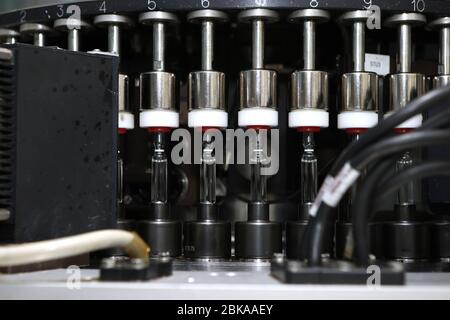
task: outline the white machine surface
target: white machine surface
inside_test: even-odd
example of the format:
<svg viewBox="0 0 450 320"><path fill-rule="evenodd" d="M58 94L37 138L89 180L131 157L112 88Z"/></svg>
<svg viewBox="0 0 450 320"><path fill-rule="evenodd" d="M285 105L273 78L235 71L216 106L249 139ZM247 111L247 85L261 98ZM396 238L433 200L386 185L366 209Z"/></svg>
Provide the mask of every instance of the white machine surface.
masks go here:
<svg viewBox="0 0 450 320"><path fill-rule="evenodd" d="M270 266L266 263L213 263L206 267L202 262L186 264L177 262L173 276L147 282L98 282L99 271L85 269L69 271L65 269L10 275L0 275L0 299L4 300L9 299L134 299L167 300L173 299L188 300L269 300L328 299L337 300L364 299L450 299L450 277L443 273L408 273L406 279L406 286L396 286L368 287L364 285L343 286L339 285L283 285L270 276ZM81 282L77 282L79 274Z"/></svg>

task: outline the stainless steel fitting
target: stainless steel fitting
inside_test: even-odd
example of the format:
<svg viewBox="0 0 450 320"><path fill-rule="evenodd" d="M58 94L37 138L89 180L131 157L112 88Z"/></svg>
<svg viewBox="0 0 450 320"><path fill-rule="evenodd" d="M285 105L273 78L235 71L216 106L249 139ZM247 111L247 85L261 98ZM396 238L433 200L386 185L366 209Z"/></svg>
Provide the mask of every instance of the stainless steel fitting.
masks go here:
<svg viewBox="0 0 450 320"><path fill-rule="evenodd" d="M87 22L82 20L78 20L71 18L65 18L63 19L59 19L55 20L54 24L54 28L59 31L63 32L67 32L68 36L68 50L73 51L79 51L80 45L80 32L84 30L88 30L93 27Z"/></svg>
<svg viewBox="0 0 450 320"><path fill-rule="evenodd" d="M341 110L342 112L349 111L367 111L378 112L378 77L376 74L368 72L353 72L351 73L347 73L342 76L342 103Z"/></svg>
<svg viewBox="0 0 450 320"><path fill-rule="evenodd" d="M225 110L226 93L225 78L225 74L217 71L213 71L214 49L214 23L224 23L228 21L228 16L223 12L215 10L199 10L190 13L187 17L188 21L201 24L202 30L202 70L190 73L189 78L189 110L206 109L212 109Z"/></svg>
<svg viewBox="0 0 450 320"><path fill-rule="evenodd" d="M104 27L108 29L108 51L119 56L121 52L121 29L126 28L130 28L134 26L134 23L132 19L126 16L114 14L105 14L94 17L94 24L100 27Z"/></svg>
<svg viewBox="0 0 450 320"><path fill-rule="evenodd" d="M316 24L328 21L330 17L329 12L318 9L303 9L295 11L289 15L288 20L292 23L299 23L303 24L303 48L304 70L296 71L291 75L291 94L290 105L291 111L306 109L315 109L328 110L329 82L329 77L327 72L315 70L316 34Z"/></svg>
<svg viewBox="0 0 450 320"><path fill-rule="evenodd" d="M438 88L444 86L450 85L450 17L443 17L435 20L430 23L429 27L433 29L438 29L440 32L440 58L439 56L440 63L438 73L433 79L433 87Z"/></svg>
<svg viewBox="0 0 450 320"><path fill-rule="evenodd" d="M225 73L214 71L198 71L190 73L189 78L189 110L206 109L212 109L225 110L226 108L225 102L226 96Z"/></svg>
<svg viewBox="0 0 450 320"><path fill-rule="evenodd" d="M240 13L238 17L240 21L245 22L252 23L253 30L252 51L253 55L252 60L253 69L241 72L240 75L240 110L248 108L266 108L277 109L277 73L272 70L268 70L264 69L264 27L266 22L274 22L278 20L278 15L275 11L264 9L250 9Z"/></svg>
<svg viewBox="0 0 450 320"><path fill-rule="evenodd" d="M268 108L277 109L277 72L270 70L251 70L240 72L240 109L251 108Z"/></svg>
<svg viewBox="0 0 450 320"><path fill-rule="evenodd" d="M419 97L425 93L426 83L425 76L421 74L415 73L397 73L389 76L390 92L390 98L389 96L390 104L390 111L396 111L404 107L417 97Z"/></svg>
<svg viewBox="0 0 450 320"><path fill-rule="evenodd" d="M291 106L290 104L291 111L302 109L315 109L328 110L328 105L329 77L327 72L314 70L303 70L294 72L291 77Z"/></svg>
<svg viewBox="0 0 450 320"><path fill-rule="evenodd" d="M17 39L20 37L20 33L15 30L11 29L0 28L0 43L7 44L13 44L17 43Z"/></svg>
<svg viewBox="0 0 450 320"><path fill-rule="evenodd" d="M412 27L424 24L426 22L426 18L422 14L412 13L404 13L391 16L386 22L386 26L398 27L399 37L399 44L398 73L389 75L390 99L390 103L389 108L391 112L404 107L411 101L425 93L425 75L411 72L412 49L411 42L411 31Z"/></svg>
<svg viewBox="0 0 450 320"><path fill-rule="evenodd" d="M342 95L341 112L354 111L365 111L378 112L378 74L365 71L365 33L366 23L371 13L369 10L358 10L343 14L339 19L340 23L351 24L353 28L353 68L352 72L344 74L341 79L342 91Z"/></svg>
<svg viewBox="0 0 450 320"><path fill-rule="evenodd" d="M108 29L108 51L112 54L118 55L120 58L121 50L121 28L130 28L134 26L133 20L126 16L111 14L106 14L95 17L94 24L100 27L104 27ZM118 98L119 112L121 113L129 111L129 79L127 75L123 74L119 74L119 89ZM69 47L79 46L74 42L78 42L77 40L70 42L71 37L69 32ZM76 32L75 36L77 36Z"/></svg>
<svg viewBox="0 0 450 320"><path fill-rule="evenodd" d="M119 109L119 112L128 111L129 109L129 80L128 76L123 74L119 74L119 101L118 105Z"/></svg>
<svg viewBox="0 0 450 320"><path fill-rule="evenodd" d="M44 47L46 42L46 36L49 34L54 33L54 30L48 26L44 24L36 23L25 23L20 26L20 33L24 35L32 36L33 38L33 43L35 46Z"/></svg>
<svg viewBox="0 0 450 320"><path fill-rule="evenodd" d="M165 110L176 111L176 81L174 73L164 71L165 67L165 27L167 23L178 23L178 19L176 15L168 12L154 11L144 13L139 16L139 22L144 25L153 25L153 67L154 71L147 72L140 74L140 92L141 110Z"/></svg>
<svg viewBox="0 0 450 320"><path fill-rule="evenodd" d="M176 90L175 75L169 72L157 71L152 71L150 72L142 73L140 76L140 92L141 110L155 109L162 110L169 110L176 111Z"/></svg>

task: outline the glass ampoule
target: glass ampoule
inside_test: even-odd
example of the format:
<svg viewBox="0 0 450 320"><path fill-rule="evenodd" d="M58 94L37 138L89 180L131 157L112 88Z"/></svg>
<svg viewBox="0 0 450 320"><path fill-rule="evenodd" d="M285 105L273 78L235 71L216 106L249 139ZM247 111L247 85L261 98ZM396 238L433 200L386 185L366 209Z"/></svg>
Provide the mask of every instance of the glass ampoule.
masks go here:
<svg viewBox="0 0 450 320"><path fill-rule="evenodd" d="M165 147L165 134L162 132L155 132L153 135L153 152L151 160L151 202L155 204L163 204L167 203L167 197L168 167L168 162Z"/></svg>
<svg viewBox="0 0 450 320"><path fill-rule="evenodd" d="M214 140L211 134L206 132L204 137L202 154L200 174L200 203L209 204L216 204L216 159L214 153Z"/></svg>

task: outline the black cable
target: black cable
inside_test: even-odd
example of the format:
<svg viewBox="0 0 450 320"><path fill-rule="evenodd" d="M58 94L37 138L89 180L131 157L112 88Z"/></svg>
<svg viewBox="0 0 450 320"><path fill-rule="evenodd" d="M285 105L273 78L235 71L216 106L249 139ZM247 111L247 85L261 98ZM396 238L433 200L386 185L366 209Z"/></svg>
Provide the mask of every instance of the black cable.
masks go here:
<svg viewBox="0 0 450 320"><path fill-rule="evenodd" d="M367 212L372 208L374 203L373 198L374 191L379 183L381 177L387 171L394 166L398 159L398 153L396 155L386 158L376 165L365 178L361 186L358 190L358 195L354 204L352 219L353 227L353 234L355 246L355 253L354 257L357 263L364 265L368 263L369 257L369 241L367 236L368 232L368 216Z"/></svg>
<svg viewBox="0 0 450 320"><path fill-rule="evenodd" d="M383 167L383 162L374 167L372 171L370 177L366 177L367 181L365 180L358 193L358 198L355 203L354 211L359 214L353 216L353 229L356 248L356 260L361 263L366 263L369 255L369 244L367 235L368 229L368 223L371 209L374 207L374 200L372 195L378 195L383 191L398 189L398 184L394 182L399 178L399 174L395 173L383 179L384 170L377 169ZM427 120L416 132L420 132L429 128L437 128L443 126L448 125L450 118L444 114L440 113ZM429 170L439 170L446 163L430 163L426 165L414 167L419 172L425 172ZM406 179L417 174L414 170L408 175L405 170ZM391 159L390 166L393 167L397 161L395 157ZM385 172L390 168L387 165ZM376 185L383 187L378 187L375 192ZM405 178L401 174L400 178Z"/></svg>
<svg viewBox="0 0 450 320"><path fill-rule="evenodd" d="M426 146L450 143L450 129L445 130L440 130L414 131L410 133L395 136L379 142L367 148L350 161L351 166L357 170L361 171L374 161L395 152Z"/></svg>
<svg viewBox="0 0 450 320"><path fill-rule="evenodd" d="M368 262L370 250L368 235L368 229L369 221L373 219L374 207L373 203L381 201L386 197L397 191L399 188L413 180L420 180L429 177L443 175L450 175L450 162L439 161L421 164L402 171L394 176L388 183L377 184L378 177L383 174L382 169L387 169L395 162L396 157L392 157L389 161L384 161L375 168L369 177L365 181L360 190L359 195L355 203L355 211L359 214L353 216L353 229L356 248L356 261L363 264ZM374 201L373 195L377 195Z"/></svg>
<svg viewBox="0 0 450 320"><path fill-rule="evenodd" d="M415 131L424 131L430 129L447 128L450 124L450 113L446 111L435 115L424 122L421 127L417 128ZM382 177L380 175L380 181L379 185L380 185L389 181L395 176L397 172L394 171L391 175Z"/></svg>
<svg viewBox="0 0 450 320"><path fill-rule="evenodd" d="M385 135L391 132L394 128L415 115L420 114L433 109L442 109L447 110L450 97L450 87L441 87L430 92L414 100L409 104L380 123L375 127L369 130L357 141L353 143L347 148L346 148L330 171L329 176L334 177L348 161L352 157L357 154L375 141L381 138ZM323 226L327 223L327 219L334 208L322 203L321 203L315 216L311 220L308 241L310 245L308 256L308 261L310 265L320 265L321 261L321 247Z"/></svg>
<svg viewBox="0 0 450 320"><path fill-rule="evenodd" d="M450 143L450 130L429 130L427 131L419 131L392 137L369 147L350 161L352 167L361 171L375 160L403 150L407 150L411 148ZM323 212L331 213L334 208L322 202L315 218L316 219L312 219L311 231L309 233L310 250L308 256L308 261L310 265L320 265L321 261L321 245L323 241L323 231L330 215Z"/></svg>
<svg viewBox="0 0 450 320"><path fill-rule="evenodd" d="M450 112L446 111L445 112L441 112L433 116L424 122L423 125L419 128L416 130L426 130L430 129L435 128L435 129L448 126L450 122Z"/></svg>
<svg viewBox="0 0 450 320"><path fill-rule="evenodd" d="M393 167L398 159L396 156L377 164L365 179L358 191L358 196L354 206L354 212L359 214L352 216L353 222L353 230L356 248L356 260L360 263L366 263L369 255L368 228L368 223L371 218L370 213L374 207L374 197L371 195L377 195L377 203L381 198L380 194L385 194L392 193L392 190L397 190L404 180L401 179L411 179L411 177L416 176L419 178L421 173L445 171L446 166L450 166L450 164L445 162L433 163L428 163L420 166L416 166L414 170L405 170L401 175L395 172L391 175L383 178L384 173L391 167ZM444 114L439 113L426 121L417 131L421 131L432 128L438 128L449 124L450 118ZM398 183L396 179L400 179ZM378 186L377 191L374 190Z"/></svg>
<svg viewBox="0 0 450 320"><path fill-rule="evenodd" d="M417 180L421 180L428 177L443 175L450 175L450 161L436 161L434 162L423 163L401 171L392 179L387 184L383 184L377 188L376 194L377 200L383 199L396 191L401 187L411 181Z"/></svg>
<svg viewBox="0 0 450 320"><path fill-rule="evenodd" d="M414 100L408 105L382 121L376 126L363 134L359 140L349 145L340 156L330 171L330 176L335 176L339 171L347 162L351 158L370 145L375 141L381 138L385 135L391 133L394 128L411 118L426 111L434 109L439 109L446 110L447 117L450 117L450 112L448 109L450 98L450 87L441 87L430 92Z"/></svg>
<svg viewBox="0 0 450 320"><path fill-rule="evenodd" d="M446 111L435 115L424 122L421 127L418 128L414 131L417 132L424 131L429 129L433 129L444 128L448 127L450 123L450 112ZM395 171L391 176L387 176L383 178L379 177L385 181L389 181L395 175Z"/></svg>

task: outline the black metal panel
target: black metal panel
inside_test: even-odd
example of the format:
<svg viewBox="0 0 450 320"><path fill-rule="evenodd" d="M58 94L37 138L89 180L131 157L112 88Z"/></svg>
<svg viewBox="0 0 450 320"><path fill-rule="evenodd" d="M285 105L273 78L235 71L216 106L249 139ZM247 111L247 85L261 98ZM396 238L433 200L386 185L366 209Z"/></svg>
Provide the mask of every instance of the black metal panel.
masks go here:
<svg viewBox="0 0 450 320"><path fill-rule="evenodd" d="M17 88L17 115L15 134L16 143L15 180L15 198L11 220L7 224L13 227L14 242L34 241L76 234L88 231L114 227L116 218L117 142L117 121L118 59L114 57L71 52L52 48L41 48L25 45L19 45L11 47L15 53Z"/></svg>

